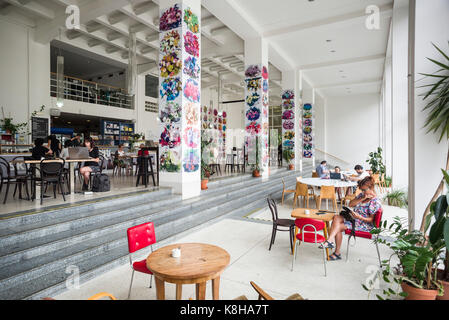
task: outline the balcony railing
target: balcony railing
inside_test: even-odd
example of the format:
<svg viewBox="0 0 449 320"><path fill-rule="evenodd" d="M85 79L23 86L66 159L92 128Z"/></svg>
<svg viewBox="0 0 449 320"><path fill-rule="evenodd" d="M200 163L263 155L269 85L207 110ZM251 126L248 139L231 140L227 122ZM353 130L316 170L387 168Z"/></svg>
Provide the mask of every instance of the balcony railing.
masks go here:
<svg viewBox="0 0 449 320"><path fill-rule="evenodd" d="M116 87L93 82L67 76L64 76L64 99L78 101L82 102L128 109L132 109L133 107L131 98L124 89ZM52 97L56 97L57 89L57 80L56 73L51 73L50 93Z"/></svg>

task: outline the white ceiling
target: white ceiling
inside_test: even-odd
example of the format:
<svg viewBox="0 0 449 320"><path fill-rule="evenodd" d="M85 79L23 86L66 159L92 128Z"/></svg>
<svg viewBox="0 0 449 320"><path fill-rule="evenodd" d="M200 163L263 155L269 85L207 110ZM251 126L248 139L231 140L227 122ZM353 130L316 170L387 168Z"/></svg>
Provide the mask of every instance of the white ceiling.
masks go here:
<svg viewBox="0 0 449 320"><path fill-rule="evenodd" d="M306 79L325 97L363 93L379 93L391 17L393 0L277 0L202 0L202 27L203 87L216 87L220 75L225 86L224 93L243 98L244 38L259 36L267 38L270 46L270 86L271 96L276 98L280 95L281 71L287 67L301 69ZM7 15L20 13L35 26L37 38L44 42L55 38L75 46L123 63L127 63L127 43L130 32L136 31L138 42L138 61L142 72L157 71L155 62L158 58L158 23L159 7L156 0L0 0L0 14ZM58 37L58 28L65 23L65 7L70 4L79 5L81 12L81 29L77 31L67 31ZM365 8L370 5L377 5L381 13L380 30L368 30L365 26Z"/></svg>

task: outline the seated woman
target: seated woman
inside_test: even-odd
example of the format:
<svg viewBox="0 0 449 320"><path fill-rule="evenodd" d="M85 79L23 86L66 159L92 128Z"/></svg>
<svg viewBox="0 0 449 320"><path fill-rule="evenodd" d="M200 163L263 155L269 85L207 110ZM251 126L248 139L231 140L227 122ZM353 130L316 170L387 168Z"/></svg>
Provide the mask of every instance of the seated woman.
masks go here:
<svg viewBox="0 0 449 320"><path fill-rule="evenodd" d="M114 166L117 167L122 168L126 168L126 164L122 157L126 156L125 155L124 146L125 145L121 144L118 146L118 150L115 152L114 161Z"/></svg>
<svg viewBox="0 0 449 320"><path fill-rule="evenodd" d="M82 190L83 191L87 191L88 189L89 182L90 176L91 173L95 173L100 171L99 162L100 162L99 155L100 157L99 150L94 144L93 140L89 137L90 138L86 138L84 142L84 146L88 148L89 154L90 159L91 157L91 161L84 162L84 167L80 168L80 172L84 179Z"/></svg>
<svg viewBox="0 0 449 320"><path fill-rule="evenodd" d="M145 145L143 144L140 145L140 150L138 152L138 156L148 156L149 154L149 153L148 149L145 149Z"/></svg>
<svg viewBox="0 0 449 320"><path fill-rule="evenodd" d="M48 149L47 147L43 146L44 142L44 139L40 138L37 138L34 143L36 145L35 146L32 150L32 154L31 158L34 160L41 160L43 157L44 159L46 155L51 155L53 154L52 150Z"/></svg>
<svg viewBox="0 0 449 320"><path fill-rule="evenodd" d="M349 207L353 207L355 222L355 230L357 231L370 232L374 227L374 216L382 207L381 202L377 196L375 190L374 179L369 176L358 182L358 186L362 193L349 203ZM323 243L320 247L331 248L331 249L335 248L335 252L330 256L330 260L341 260L341 251L340 251L343 238L343 233L344 231L352 228L352 224L339 215L335 215L330 231L328 240Z"/></svg>

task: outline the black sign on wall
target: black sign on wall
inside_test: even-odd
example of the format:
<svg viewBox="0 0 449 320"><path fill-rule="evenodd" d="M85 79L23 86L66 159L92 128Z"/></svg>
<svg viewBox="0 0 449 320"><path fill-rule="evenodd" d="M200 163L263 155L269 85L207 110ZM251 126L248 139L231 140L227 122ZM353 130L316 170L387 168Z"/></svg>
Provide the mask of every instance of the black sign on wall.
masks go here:
<svg viewBox="0 0 449 320"><path fill-rule="evenodd" d="M32 141L34 142L37 138L41 138L45 140L48 136L49 132L49 119L47 118L41 118L33 117L32 120Z"/></svg>

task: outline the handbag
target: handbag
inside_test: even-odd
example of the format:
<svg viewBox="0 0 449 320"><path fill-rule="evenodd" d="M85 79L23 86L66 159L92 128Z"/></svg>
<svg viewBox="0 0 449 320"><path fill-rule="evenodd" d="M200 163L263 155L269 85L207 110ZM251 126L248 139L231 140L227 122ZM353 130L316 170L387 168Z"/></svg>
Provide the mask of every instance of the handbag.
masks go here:
<svg viewBox="0 0 449 320"><path fill-rule="evenodd" d="M343 209L340 213L340 217L341 215L344 219L346 221L351 222L351 227L352 225L349 241L351 237L354 237L355 240L355 219L351 214L349 208L345 207L343 207Z"/></svg>

